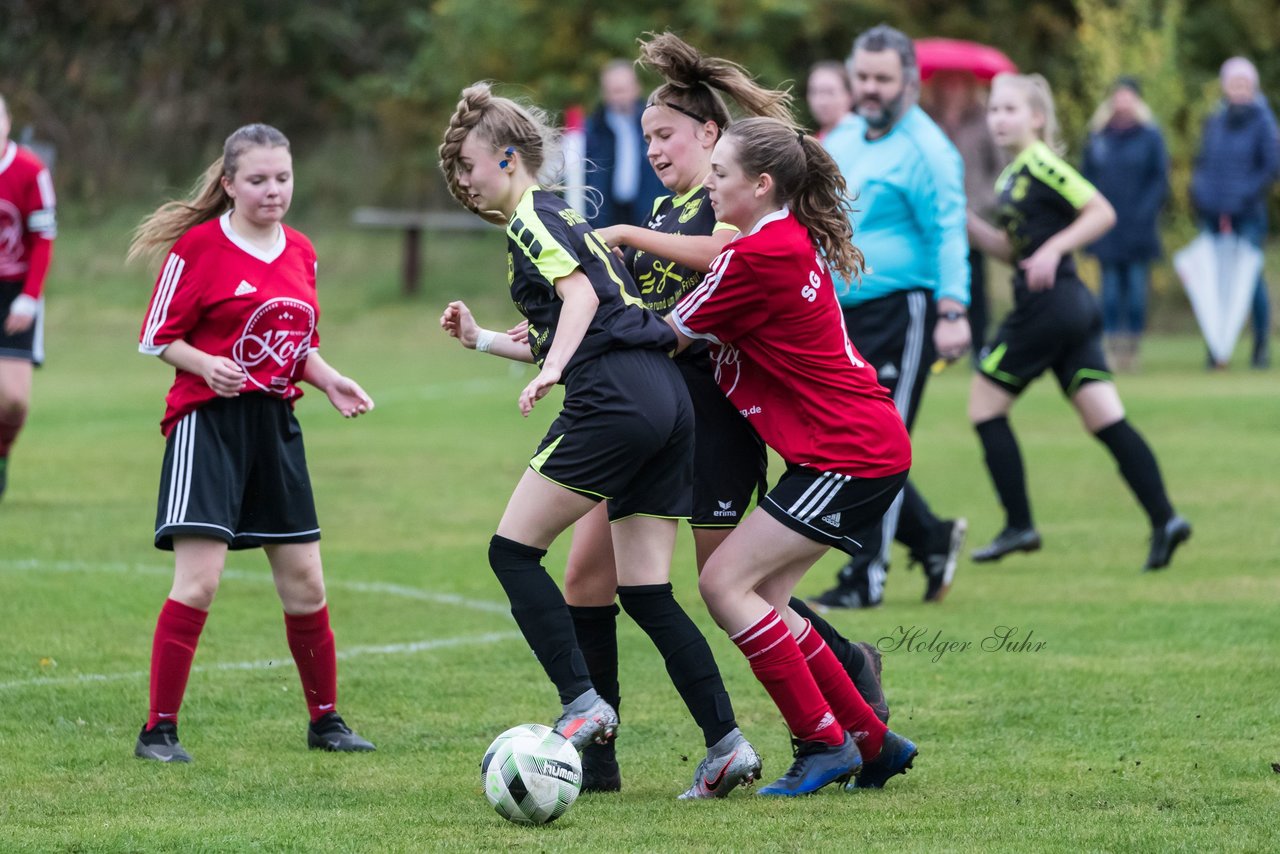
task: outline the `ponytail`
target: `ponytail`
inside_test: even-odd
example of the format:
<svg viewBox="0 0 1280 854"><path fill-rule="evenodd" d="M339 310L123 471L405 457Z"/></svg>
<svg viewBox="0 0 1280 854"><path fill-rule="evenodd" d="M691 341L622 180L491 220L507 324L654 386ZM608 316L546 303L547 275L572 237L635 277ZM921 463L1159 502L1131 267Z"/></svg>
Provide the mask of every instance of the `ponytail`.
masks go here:
<svg viewBox="0 0 1280 854"><path fill-rule="evenodd" d="M773 179L778 201L788 205L799 222L809 231L811 238L832 269L848 282L860 277L865 265L862 253L852 242L853 232L851 223L852 203L845 181L837 165L825 148L815 137L802 133L786 123L770 118L757 117L736 122L724 134L735 141L738 162L748 175L769 174Z"/></svg>
<svg viewBox="0 0 1280 854"><path fill-rule="evenodd" d="M792 96L789 90L766 89L755 82L740 65L727 60L706 56L671 32L650 35L650 41L641 41L639 62L664 78L665 82L649 97L648 106L665 105L700 122L713 121L723 131L730 123L731 117L723 96L728 95L748 115L770 117L789 124L794 123L791 113Z"/></svg>

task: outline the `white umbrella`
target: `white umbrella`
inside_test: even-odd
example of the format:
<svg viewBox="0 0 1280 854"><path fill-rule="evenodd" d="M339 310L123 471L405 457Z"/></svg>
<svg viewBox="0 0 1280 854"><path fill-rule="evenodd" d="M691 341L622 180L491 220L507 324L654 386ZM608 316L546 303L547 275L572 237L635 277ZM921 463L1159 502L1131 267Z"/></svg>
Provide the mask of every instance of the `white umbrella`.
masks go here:
<svg viewBox="0 0 1280 854"><path fill-rule="evenodd" d="M1210 234L1206 232L1199 235L1189 244L1173 256L1174 267L1181 279L1213 359L1220 366L1228 363L1248 314L1252 297L1263 262L1262 252L1246 240L1235 234Z"/></svg>

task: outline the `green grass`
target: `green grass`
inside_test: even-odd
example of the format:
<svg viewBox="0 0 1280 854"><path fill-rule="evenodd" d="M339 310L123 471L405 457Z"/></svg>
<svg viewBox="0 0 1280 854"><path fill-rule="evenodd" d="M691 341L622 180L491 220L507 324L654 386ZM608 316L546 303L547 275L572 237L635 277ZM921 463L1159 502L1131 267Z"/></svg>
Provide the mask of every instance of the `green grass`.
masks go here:
<svg viewBox="0 0 1280 854"><path fill-rule="evenodd" d="M526 370L458 349L437 330L438 311L449 296L470 295L483 322L496 326L512 317L496 234L430 242L425 295L411 302L397 296L398 237L329 227L311 231L321 253L324 352L330 361L359 379L380 403L370 417L346 423L315 393L300 402L321 518L329 594L341 651L341 710L380 750L368 756L320 755L304 749L305 712L262 554L234 554L198 654L183 713L183 739L197 764L170 768L134 760L131 746L146 710L150 636L171 575L169 557L149 546L162 442L157 428L169 371L134 347L154 272L120 266L128 222L64 233L50 286L49 363L37 376L33 414L16 452L0 518L0 850L8 851L837 850L1274 850L1278 774L1276 618L1280 592L1276 373L1201 371L1202 347L1190 336L1150 339L1142 372L1119 383L1132 420L1155 446L1176 503L1197 529L1169 572L1141 576L1146 524L1102 447L1082 432L1050 381L1039 383L1015 411L1045 550L988 567L962 562L953 593L941 607L921 604L922 580L898 554L883 609L832 618L850 636L875 640L915 627L973 647L943 655L897 648L884 654L894 727L921 745L917 768L882 791L779 802L738 793L723 803L678 803L702 745L649 642L629 623L622 624L623 794L583 797L557 825L527 830L502 822L482 799L477 763L491 738L512 724L554 718L556 696L501 609L502 595L485 562L486 543L522 466L556 410L553 398L523 421L514 404ZM1001 519L964 411L968 372L955 366L934 379L916 434L916 480L939 514L968 516L974 544L995 533ZM772 704L698 601L688 536L682 532L674 575L678 596L711 638L743 726L774 775L790 763L786 733ZM984 651L980 643L1002 625L1045 645L1038 652ZM840 561L829 555L804 582L803 593L821 591ZM548 565L563 566L564 543L555 545Z"/></svg>

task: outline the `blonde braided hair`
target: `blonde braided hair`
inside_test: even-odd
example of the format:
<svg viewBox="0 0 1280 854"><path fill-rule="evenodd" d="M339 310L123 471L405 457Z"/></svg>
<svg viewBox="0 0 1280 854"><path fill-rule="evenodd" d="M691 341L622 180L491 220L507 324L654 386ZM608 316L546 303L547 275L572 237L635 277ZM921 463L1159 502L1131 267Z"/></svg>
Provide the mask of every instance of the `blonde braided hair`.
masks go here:
<svg viewBox="0 0 1280 854"><path fill-rule="evenodd" d="M555 147L556 135L543 112L537 108L523 106L508 98L493 95L489 82L478 82L463 90L438 150L439 165L452 195L466 208L491 223L505 225L508 218L499 211L482 211L475 207L468 194L458 181L462 145L472 132L490 145L495 155L511 147L520 154L524 166L535 178L541 173Z"/></svg>

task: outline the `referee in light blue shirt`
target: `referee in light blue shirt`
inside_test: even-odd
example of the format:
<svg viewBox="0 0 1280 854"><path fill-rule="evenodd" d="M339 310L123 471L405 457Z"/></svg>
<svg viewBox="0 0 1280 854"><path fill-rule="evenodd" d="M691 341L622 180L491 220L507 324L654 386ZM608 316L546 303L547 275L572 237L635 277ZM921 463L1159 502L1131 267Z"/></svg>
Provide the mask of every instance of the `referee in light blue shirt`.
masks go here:
<svg viewBox="0 0 1280 854"><path fill-rule="evenodd" d="M954 361L964 355L970 344L968 247L962 157L940 129L918 106L919 72L912 40L901 32L881 24L857 37L848 64L857 110L833 129L824 141L855 196L854 240L866 257L867 269L860 282L838 282L849 336L891 394L908 429L912 427L929 371L936 357ZM966 527L965 519L939 520L909 482L880 525L854 536L864 546L840 572L837 586L821 595L815 603L828 608L872 607L881 603L894 533L926 571L925 601L940 601L950 586Z"/></svg>

